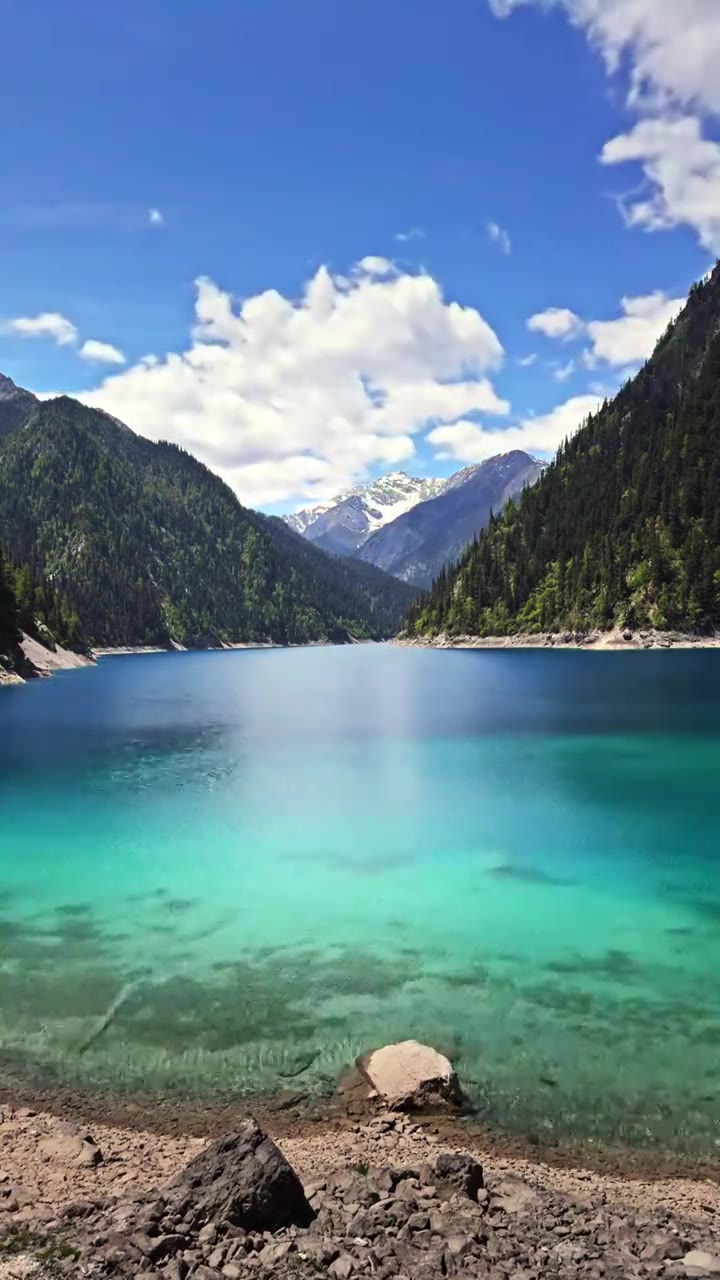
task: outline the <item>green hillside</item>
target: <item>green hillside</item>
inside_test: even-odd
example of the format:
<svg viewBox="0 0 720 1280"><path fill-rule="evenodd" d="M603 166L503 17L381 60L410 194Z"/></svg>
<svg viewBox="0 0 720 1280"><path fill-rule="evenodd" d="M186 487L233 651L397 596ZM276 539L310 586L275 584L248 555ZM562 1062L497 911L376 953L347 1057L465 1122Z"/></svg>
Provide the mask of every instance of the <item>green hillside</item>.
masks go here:
<svg viewBox="0 0 720 1280"><path fill-rule="evenodd" d="M395 631L414 593L387 575L313 551L277 523L242 507L230 489L201 463L172 444L149 442L109 416L66 397L40 403L29 397L30 417L0 437L0 538L15 562L27 562L37 576L51 581L80 620L85 637L94 645L165 644L170 639L191 646L247 641L287 643L383 637Z"/></svg>

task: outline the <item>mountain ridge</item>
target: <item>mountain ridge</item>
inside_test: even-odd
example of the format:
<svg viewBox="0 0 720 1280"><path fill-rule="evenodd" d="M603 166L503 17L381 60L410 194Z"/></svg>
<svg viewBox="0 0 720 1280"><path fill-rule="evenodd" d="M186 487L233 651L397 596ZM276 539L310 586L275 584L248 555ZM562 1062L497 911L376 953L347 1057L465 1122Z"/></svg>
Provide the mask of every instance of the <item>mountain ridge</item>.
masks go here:
<svg viewBox="0 0 720 1280"><path fill-rule="evenodd" d="M418 588L428 587L442 566L457 559L466 546L489 519L491 511L501 509L505 502L537 479L544 464L519 449L465 467L447 477L422 479L399 472L389 473L318 506L283 518L303 537L326 550L339 550L378 567Z"/></svg>
<svg viewBox="0 0 720 1280"><path fill-rule="evenodd" d="M34 394L19 387L8 377L0 372L0 440L5 435L14 431L28 418L35 407L39 402Z"/></svg>
<svg viewBox="0 0 720 1280"><path fill-rule="evenodd" d="M455 562L473 538L487 523L492 512L501 510L507 501L518 495L525 486L535 483L544 465L524 451L514 450L490 458L479 464L473 464L450 476L440 493L414 507L370 536L358 551L359 558L367 560L404 581L419 587L429 587L444 565Z"/></svg>
<svg viewBox="0 0 720 1280"><path fill-rule="evenodd" d="M403 471L391 472L339 494L328 502L284 517L285 522L309 541L337 554L355 554L368 537L420 502L442 491L446 484L443 479L412 477Z"/></svg>
<svg viewBox="0 0 720 1280"><path fill-rule="evenodd" d="M11 404L0 439L0 539L15 562L27 562L36 575L54 584L80 619L84 635L92 645L166 644L172 641L195 647L250 641L297 643L385 637L395 631L413 593L388 575L359 573L356 565L288 541L267 517L243 507L229 487L203 464L173 444L150 442L110 416L65 396L42 402L5 379L1 404Z"/></svg>

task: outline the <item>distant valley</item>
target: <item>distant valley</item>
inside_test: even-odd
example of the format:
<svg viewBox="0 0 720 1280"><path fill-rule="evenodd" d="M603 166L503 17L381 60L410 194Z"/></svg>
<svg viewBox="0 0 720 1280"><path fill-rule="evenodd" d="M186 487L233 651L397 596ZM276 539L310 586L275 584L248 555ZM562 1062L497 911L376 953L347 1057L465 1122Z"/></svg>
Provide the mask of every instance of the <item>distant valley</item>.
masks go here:
<svg viewBox="0 0 720 1280"><path fill-rule="evenodd" d="M429 587L444 565L454 562L474 536L487 525L492 512L500 512L510 498L516 497L527 485L533 485L543 471L543 464L523 451L513 451L467 467L446 478L419 479L400 472L391 473L323 504L285 517L286 523L304 538L327 551L359 558L418 588Z"/></svg>

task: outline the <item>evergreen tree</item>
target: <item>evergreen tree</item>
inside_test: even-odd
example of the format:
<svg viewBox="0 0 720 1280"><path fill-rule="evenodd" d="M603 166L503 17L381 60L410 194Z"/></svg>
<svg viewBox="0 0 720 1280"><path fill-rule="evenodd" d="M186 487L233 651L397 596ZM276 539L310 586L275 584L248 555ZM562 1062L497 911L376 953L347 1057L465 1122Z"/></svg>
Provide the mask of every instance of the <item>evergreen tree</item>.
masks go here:
<svg viewBox="0 0 720 1280"><path fill-rule="evenodd" d="M15 590L15 582L14 573L0 546L0 652L4 651L9 642L14 642L17 636L19 624L18 608Z"/></svg>

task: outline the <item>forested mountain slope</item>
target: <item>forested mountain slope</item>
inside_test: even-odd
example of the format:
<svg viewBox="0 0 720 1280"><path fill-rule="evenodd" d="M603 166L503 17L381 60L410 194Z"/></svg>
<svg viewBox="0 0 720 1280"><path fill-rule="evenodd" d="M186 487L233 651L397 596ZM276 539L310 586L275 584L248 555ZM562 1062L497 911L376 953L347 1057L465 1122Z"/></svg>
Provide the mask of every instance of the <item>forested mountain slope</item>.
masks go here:
<svg viewBox="0 0 720 1280"><path fill-rule="evenodd" d="M230 489L201 463L172 444L149 442L109 416L66 397L39 403L25 392L27 417L0 437L0 538L15 561L25 562L62 592L91 644L164 644L171 638L188 646L247 641L297 643L354 636L378 638L395 631L412 595L386 574L369 575L317 550L311 558L292 532L241 506Z"/></svg>
<svg viewBox="0 0 720 1280"><path fill-rule="evenodd" d="M664 335L646 366L566 443L535 486L527 490L472 543L453 572L440 574L429 594L410 611L409 630L421 635L441 632L487 635L621 625L711 629L720 625L720 264L707 279L692 288L685 310Z"/></svg>
<svg viewBox="0 0 720 1280"><path fill-rule="evenodd" d="M15 586L15 580L9 564L0 546L0 668L14 669L17 663L18 655L17 643L19 632L19 617Z"/></svg>
<svg viewBox="0 0 720 1280"><path fill-rule="evenodd" d="M0 438L12 431L26 421L38 403L35 396L29 392L17 387L13 381L0 372Z"/></svg>
<svg viewBox="0 0 720 1280"><path fill-rule="evenodd" d="M4 671L24 673L33 665L27 663L21 647L23 633L52 650L58 644L67 649L83 651L86 647L79 620L59 591L47 581L35 579L28 564L14 565L0 547L0 678Z"/></svg>

